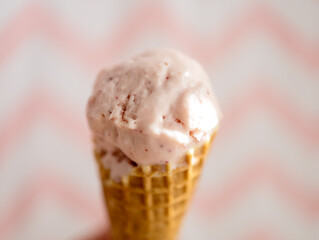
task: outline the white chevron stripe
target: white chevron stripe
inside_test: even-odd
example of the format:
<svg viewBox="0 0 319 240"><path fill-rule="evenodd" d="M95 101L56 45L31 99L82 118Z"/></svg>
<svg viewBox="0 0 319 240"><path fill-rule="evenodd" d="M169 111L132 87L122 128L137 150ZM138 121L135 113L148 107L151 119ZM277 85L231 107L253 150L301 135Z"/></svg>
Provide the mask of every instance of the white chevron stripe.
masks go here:
<svg viewBox="0 0 319 240"><path fill-rule="evenodd" d="M303 239L315 240L317 238L313 238L318 231L313 224L318 224L319 222L315 220L312 225L305 216L298 211L292 206L275 191L273 187L266 184L267 185L260 185L244 194L232 205L220 214L216 211L213 215L201 216L196 210L196 199L191 209L190 214L187 216L183 230L183 239L215 239L242 239L239 237L246 237L252 230L260 227L269 229L275 233L280 233L280 236L287 236L284 239L298 240ZM200 194L198 194L197 198L200 198Z"/></svg>
<svg viewBox="0 0 319 240"><path fill-rule="evenodd" d="M319 168L319 160L318 162L319 151L316 146L310 147L292 133L284 128L284 123L279 123L275 116L266 113L254 112L250 115L259 115L253 118L249 115L245 118L243 123L239 124L235 130L230 133L227 137L222 136L222 132L218 135L210 156L203 171L203 186L208 185L218 188L222 187L225 183L235 175L242 169L244 169L258 161L266 161L282 170L298 182L310 189L319 190L319 178L317 172Z"/></svg>

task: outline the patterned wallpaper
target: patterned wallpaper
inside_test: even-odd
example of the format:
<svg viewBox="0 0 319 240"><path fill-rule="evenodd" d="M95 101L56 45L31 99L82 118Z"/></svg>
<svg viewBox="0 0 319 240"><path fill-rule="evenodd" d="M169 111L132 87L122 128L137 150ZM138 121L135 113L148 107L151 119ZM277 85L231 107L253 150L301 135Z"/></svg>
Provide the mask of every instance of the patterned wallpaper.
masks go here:
<svg viewBox="0 0 319 240"><path fill-rule="evenodd" d="M205 0L189 1L52 1L28 1L17 0L0 2L0 240L79 239L101 231L109 225L105 215L85 114L85 106L95 77L99 69L151 47L166 46L176 48L198 59L208 71L223 112L222 126L204 170L199 186L181 232L180 239L257 240L319 240L319 2L314 0L254 0L212 1Z"/></svg>

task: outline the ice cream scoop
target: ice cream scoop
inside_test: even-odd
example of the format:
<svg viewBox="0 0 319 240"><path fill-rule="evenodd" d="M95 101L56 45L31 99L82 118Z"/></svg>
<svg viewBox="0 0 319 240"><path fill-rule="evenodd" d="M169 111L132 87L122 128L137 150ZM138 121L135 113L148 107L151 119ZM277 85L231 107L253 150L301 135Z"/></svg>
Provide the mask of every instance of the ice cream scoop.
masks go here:
<svg viewBox="0 0 319 240"><path fill-rule="evenodd" d="M198 62L180 52L170 49L153 49L144 52L128 60L101 71L96 80L93 91L87 106L87 116L97 151L113 152L117 149L121 150L129 159L139 166L143 165L164 164L169 162L173 166L177 166L181 157L185 154L188 149L203 142L209 138L219 122L219 110L209 82L209 77ZM112 166L112 158L108 158L106 165Z"/></svg>
<svg viewBox="0 0 319 240"><path fill-rule="evenodd" d="M111 234L113 240L133 240L137 239L152 240L164 239L175 240L183 218L194 190L212 142L217 132L217 126L219 122L219 111L206 73L198 62L177 51L169 49L154 49L147 51L119 64L101 71L95 83L93 93L89 100L87 108L87 116L93 135L96 160L98 164L101 182L111 224Z"/></svg>

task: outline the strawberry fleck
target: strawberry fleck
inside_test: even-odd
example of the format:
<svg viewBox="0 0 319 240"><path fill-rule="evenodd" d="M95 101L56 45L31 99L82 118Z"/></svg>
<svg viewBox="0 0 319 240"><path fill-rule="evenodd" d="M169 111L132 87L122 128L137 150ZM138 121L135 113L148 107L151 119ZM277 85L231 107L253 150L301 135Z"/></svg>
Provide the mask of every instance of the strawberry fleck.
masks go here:
<svg viewBox="0 0 319 240"><path fill-rule="evenodd" d="M163 119L167 118L165 117L167 116L163 115Z"/></svg>
<svg viewBox="0 0 319 240"><path fill-rule="evenodd" d="M148 149L145 149L145 152L148 152Z"/></svg>
<svg viewBox="0 0 319 240"><path fill-rule="evenodd" d="M118 96L116 96L115 98L117 101L118 97Z"/></svg>
<svg viewBox="0 0 319 240"><path fill-rule="evenodd" d="M144 131L140 130L138 131L141 133Z"/></svg>
<svg viewBox="0 0 319 240"><path fill-rule="evenodd" d="M176 118L175 117L175 121L180 124L184 125L184 124L180 119Z"/></svg>
<svg viewBox="0 0 319 240"><path fill-rule="evenodd" d="M191 130L190 129L189 134L190 136L197 141L198 140L195 136L196 132L197 132L200 130L196 128Z"/></svg>
<svg viewBox="0 0 319 240"><path fill-rule="evenodd" d="M105 115L106 114L102 113L102 117L105 117Z"/></svg>

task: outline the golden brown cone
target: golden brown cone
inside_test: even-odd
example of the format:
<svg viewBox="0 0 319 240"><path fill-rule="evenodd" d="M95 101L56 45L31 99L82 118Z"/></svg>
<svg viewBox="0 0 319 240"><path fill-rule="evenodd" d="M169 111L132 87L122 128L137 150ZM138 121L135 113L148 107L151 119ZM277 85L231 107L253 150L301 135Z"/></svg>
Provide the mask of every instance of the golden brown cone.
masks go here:
<svg viewBox="0 0 319 240"><path fill-rule="evenodd" d="M124 176L120 182L116 182L111 179L109 169L105 169L101 161L101 154L96 153L95 155L99 166L100 176L102 182L105 201L107 206L111 224L111 240L175 240L183 217L201 172L202 166L212 142L216 134L216 130L209 140L202 145L190 149L185 156L184 161L187 163L183 166L172 169L170 164L161 165L139 166L135 168L128 176Z"/></svg>

